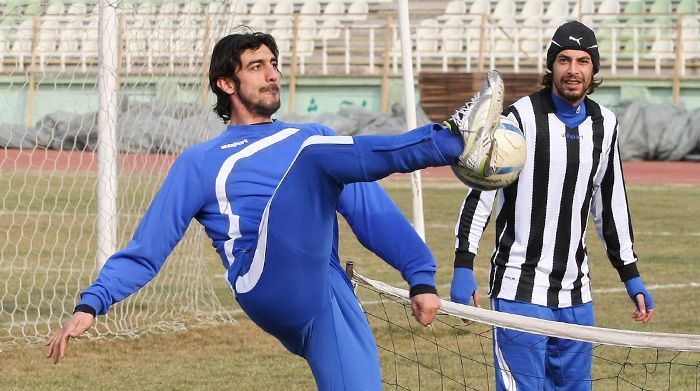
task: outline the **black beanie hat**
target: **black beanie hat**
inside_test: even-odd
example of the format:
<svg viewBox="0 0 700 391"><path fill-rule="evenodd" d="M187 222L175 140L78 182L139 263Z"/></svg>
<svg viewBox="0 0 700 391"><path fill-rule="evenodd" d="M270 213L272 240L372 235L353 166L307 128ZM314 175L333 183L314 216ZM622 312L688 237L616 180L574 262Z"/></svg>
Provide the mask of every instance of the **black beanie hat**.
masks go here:
<svg viewBox="0 0 700 391"><path fill-rule="evenodd" d="M547 68L551 71L554 62L558 54L562 51L567 49L582 50L590 54L592 61L595 75L599 70L600 64L600 59L597 40L593 31L585 25L577 21L571 21L561 25L555 32L547 52Z"/></svg>

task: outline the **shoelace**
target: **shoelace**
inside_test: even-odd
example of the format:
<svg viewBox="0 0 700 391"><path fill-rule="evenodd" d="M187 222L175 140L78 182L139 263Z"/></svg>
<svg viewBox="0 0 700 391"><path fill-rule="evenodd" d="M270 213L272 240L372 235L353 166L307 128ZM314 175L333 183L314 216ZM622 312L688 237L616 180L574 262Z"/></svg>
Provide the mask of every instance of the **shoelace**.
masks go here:
<svg viewBox="0 0 700 391"><path fill-rule="evenodd" d="M452 117L454 121L458 126L460 130L464 130L470 110L479 99L480 95L480 92L477 92L471 99L468 103L461 107L456 110Z"/></svg>

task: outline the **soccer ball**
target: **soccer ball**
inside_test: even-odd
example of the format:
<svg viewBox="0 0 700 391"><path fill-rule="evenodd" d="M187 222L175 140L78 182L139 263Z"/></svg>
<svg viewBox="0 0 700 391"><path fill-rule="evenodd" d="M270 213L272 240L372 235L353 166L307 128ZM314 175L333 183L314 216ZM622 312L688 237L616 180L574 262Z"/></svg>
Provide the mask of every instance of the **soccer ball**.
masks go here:
<svg viewBox="0 0 700 391"><path fill-rule="evenodd" d="M493 174L485 177L464 169L453 169L453 171L458 178L473 189L482 190L493 190L505 187L516 181L525 162L526 158L526 142L524 138L522 130L517 126L519 124L502 115L498 127L494 130L493 150L490 164Z"/></svg>

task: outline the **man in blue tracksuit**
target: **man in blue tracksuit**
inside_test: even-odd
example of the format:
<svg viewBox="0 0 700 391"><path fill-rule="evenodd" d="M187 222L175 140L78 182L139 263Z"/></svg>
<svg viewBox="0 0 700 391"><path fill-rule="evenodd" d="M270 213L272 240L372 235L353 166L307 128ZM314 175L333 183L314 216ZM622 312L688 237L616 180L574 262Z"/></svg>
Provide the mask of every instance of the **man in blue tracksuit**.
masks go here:
<svg viewBox="0 0 700 391"><path fill-rule="evenodd" d="M84 291L72 317L49 341L48 355L57 363L64 355L69 338L79 336L93 325L95 315L105 314L111 306L141 288L155 276L194 218L202 224L221 258L234 295L247 315L261 328L278 338L288 350L307 359L320 390L381 390L380 364L373 336L348 279L339 263L337 211L343 215L363 245L400 271L410 287L412 313L423 326L431 323L440 305L433 278L437 267L431 253L399 210L375 181L395 172L409 172L425 167L455 164L478 127L481 132L492 131L502 106L485 93L474 104L459 110L445 125L430 124L398 136L339 137L330 129L318 124L290 124L270 119L280 106L280 74L277 68L278 49L272 36L261 33L232 34L219 41L213 51L209 76L211 87L218 99L214 110L230 125L220 136L184 151L175 162L128 245L109 258L95 282ZM496 73L488 80L501 96L502 82ZM478 125L466 118L470 112L482 111Z"/></svg>

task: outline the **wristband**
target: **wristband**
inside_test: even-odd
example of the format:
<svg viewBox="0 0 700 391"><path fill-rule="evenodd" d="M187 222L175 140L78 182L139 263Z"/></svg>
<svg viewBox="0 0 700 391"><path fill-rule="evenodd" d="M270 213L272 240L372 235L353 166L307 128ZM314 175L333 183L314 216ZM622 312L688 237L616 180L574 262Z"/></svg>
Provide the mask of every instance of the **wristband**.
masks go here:
<svg viewBox="0 0 700 391"><path fill-rule="evenodd" d="M437 295L437 289L433 286L425 284L418 284L410 287L409 293L409 297L413 297L419 294L431 293Z"/></svg>
<svg viewBox="0 0 700 391"><path fill-rule="evenodd" d="M90 314L94 317L96 317L96 310L92 307L90 305L84 304L80 304L75 307L73 314L77 312L82 312Z"/></svg>

